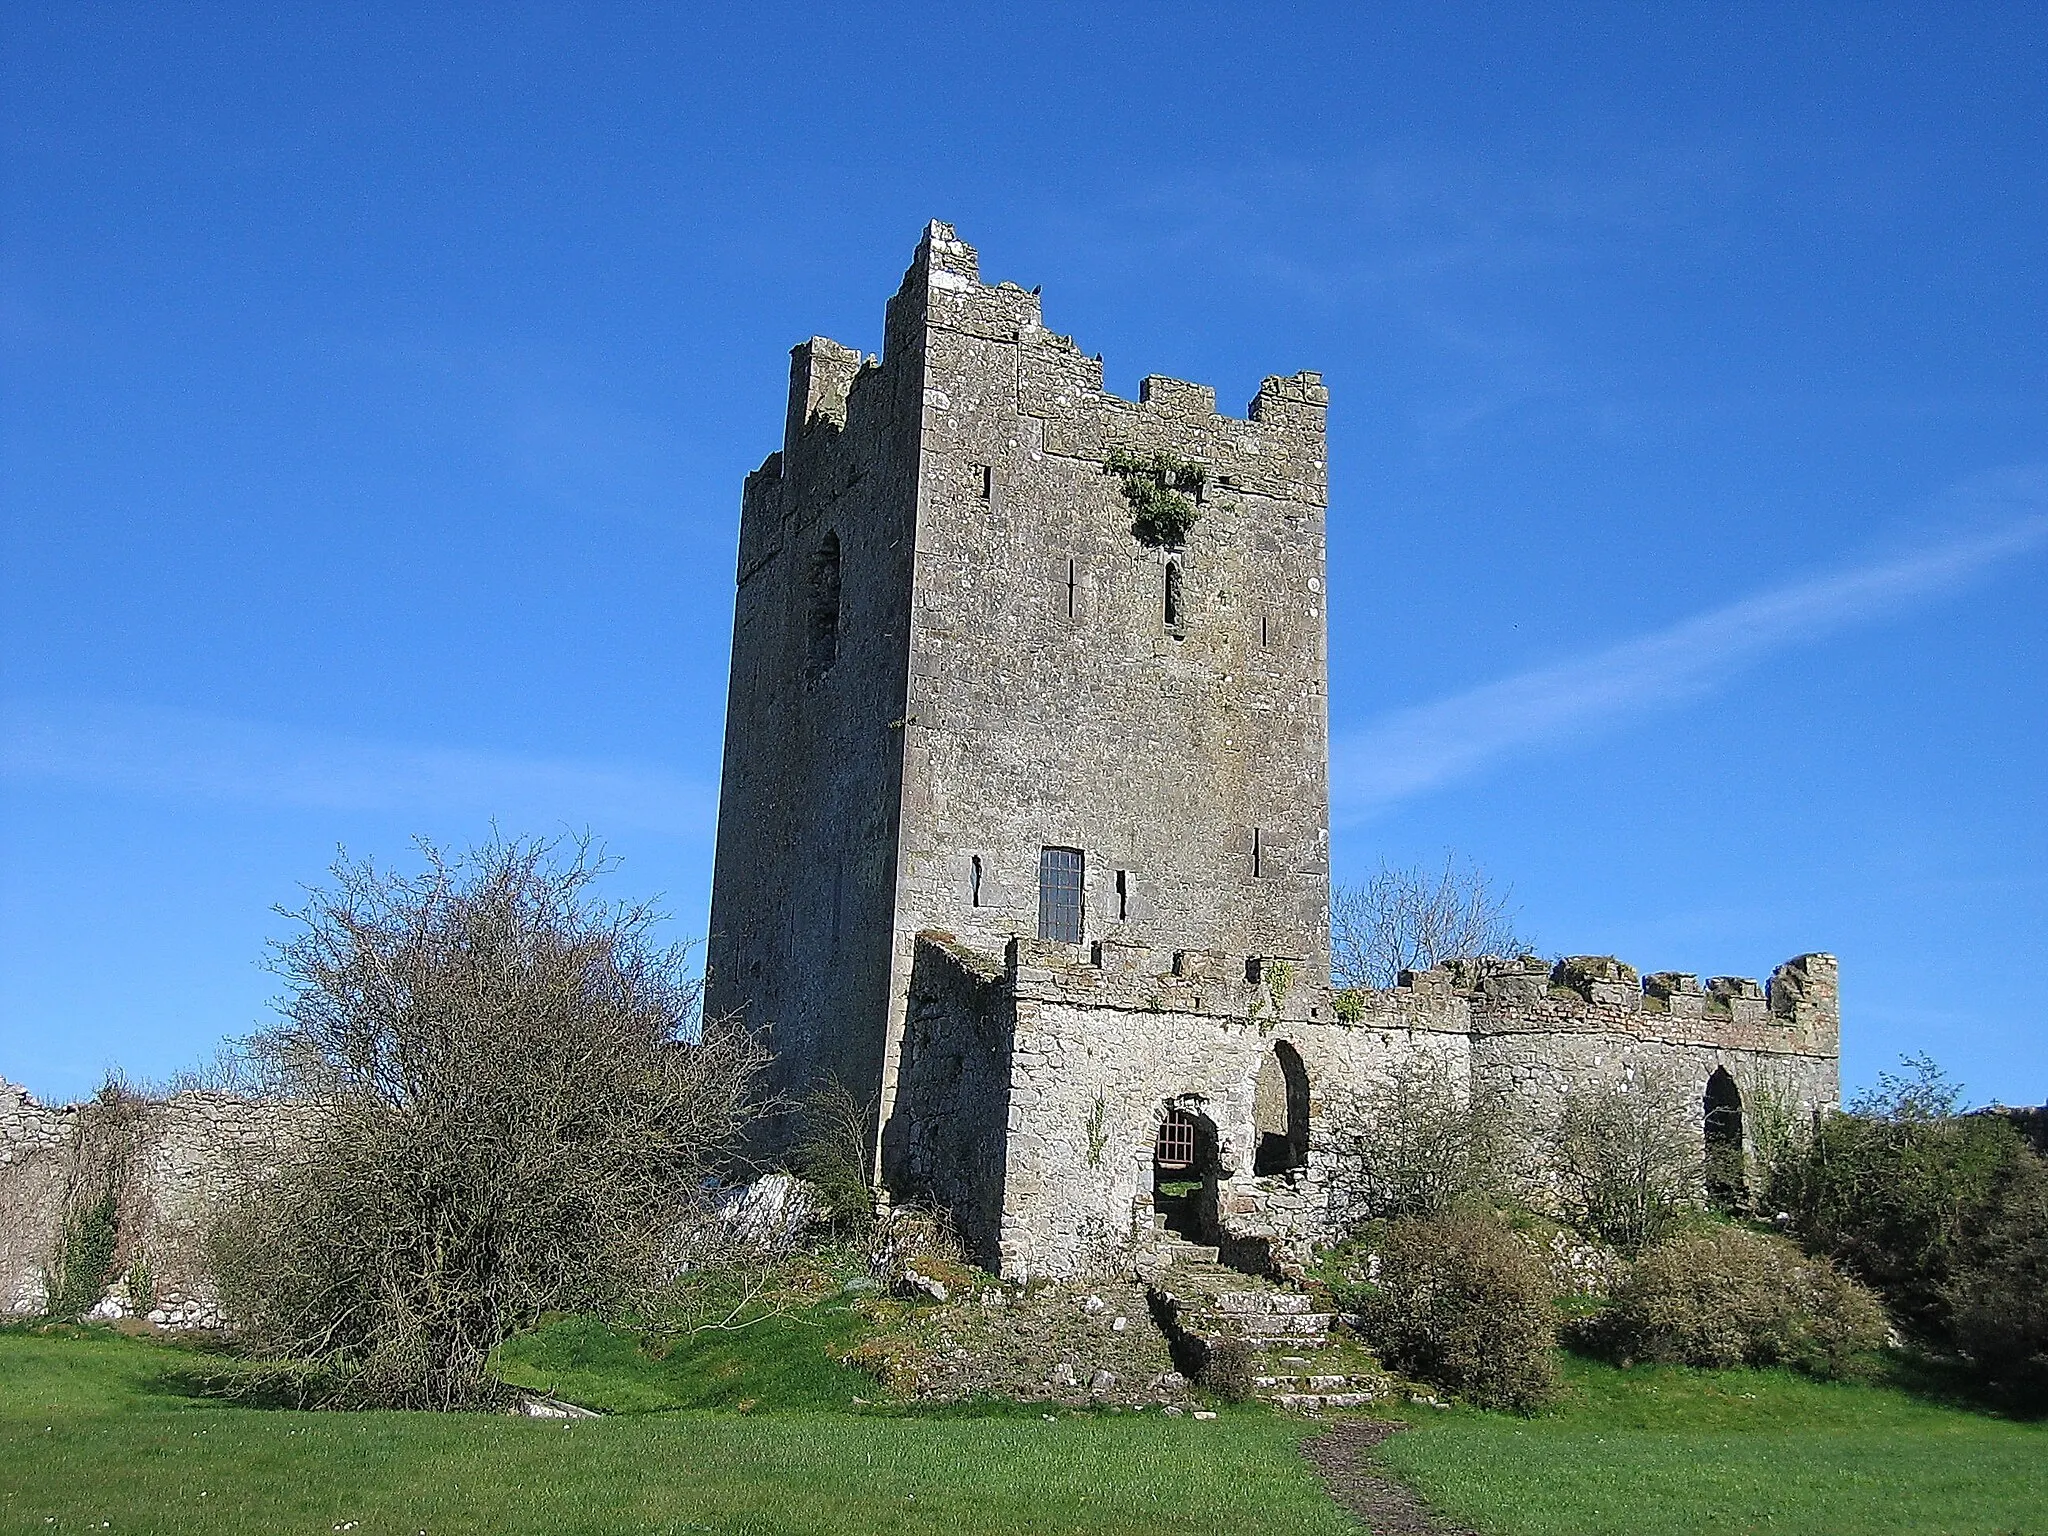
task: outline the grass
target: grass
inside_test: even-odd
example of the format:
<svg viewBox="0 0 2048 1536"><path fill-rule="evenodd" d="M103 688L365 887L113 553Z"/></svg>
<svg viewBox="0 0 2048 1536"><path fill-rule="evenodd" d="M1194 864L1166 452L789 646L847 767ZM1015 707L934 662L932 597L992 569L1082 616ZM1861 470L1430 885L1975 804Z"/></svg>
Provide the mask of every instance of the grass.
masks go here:
<svg viewBox="0 0 2048 1536"><path fill-rule="evenodd" d="M921 1412L852 1403L874 1387L838 1363L865 1325L846 1300L830 1297L803 1315L685 1339L656 1359L633 1338L585 1319L560 1318L503 1352L507 1379L612 1411L612 1418L563 1424L481 1415L299 1413L233 1406L194 1395L190 1382L221 1364L195 1349L90 1330L0 1330L0 1534L95 1529L181 1533L595 1533L937 1533L941 1532L1216 1533L1310 1536L1358 1531L1316 1484L1295 1450L1309 1426L1248 1408L1208 1422L1146 1414L1065 1414L1049 1422L1036 1410ZM1958 1409L1892 1386L1827 1384L1780 1372L1623 1371L1576 1360L1566 1362L1567 1403L1542 1418L1408 1409L1412 1427L1383 1446L1384 1461L1450 1515L1491 1536L1780 1532L1811 1536L2048 1536L2048 1429Z"/></svg>
<svg viewBox="0 0 2048 1536"><path fill-rule="evenodd" d="M834 1299L793 1316L768 1316L741 1328L708 1330L682 1338L656 1353L644 1347L638 1334L582 1317L562 1317L507 1345L499 1354L499 1377L513 1385L553 1395L613 1415L696 1408L743 1412L844 1409L880 1395L872 1378L838 1362L860 1342L869 1326L850 1304Z"/></svg>
<svg viewBox="0 0 2048 1536"><path fill-rule="evenodd" d="M790 1410L645 1412L564 1424L479 1415L296 1413L224 1405L191 1396L183 1380L211 1363L182 1349L100 1333L57 1337L0 1330L0 1533L101 1529L161 1533L419 1533L754 1533L796 1536L942 1532L1223 1533L1330 1536L1356 1529L1320 1489L1295 1451L1305 1427L1257 1412L1228 1413L1213 1422L1140 1415L919 1416ZM636 1368L594 1333L551 1329L518 1369L582 1373L620 1393ZM784 1375L785 1401L798 1401L830 1376ZM647 1394L694 1392L673 1379Z"/></svg>
<svg viewBox="0 0 2048 1536"><path fill-rule="evenodd" d="M1679 1533L1792 1532L1807 1536L2048 1536L2048 1425L2017 1423L1934 1403L1889 1386L1825 1383L1779 1371L1697 1371L1678 1368L1615 1368L1569 1359L1564 1366L1569 1398L1556 1412L1532 1420L1462 1411L1412 1416L1413 1428L1387 1441L1380 1454L1390 1468L1448 1514L1494 1536L1675 1536Z"/></svg>

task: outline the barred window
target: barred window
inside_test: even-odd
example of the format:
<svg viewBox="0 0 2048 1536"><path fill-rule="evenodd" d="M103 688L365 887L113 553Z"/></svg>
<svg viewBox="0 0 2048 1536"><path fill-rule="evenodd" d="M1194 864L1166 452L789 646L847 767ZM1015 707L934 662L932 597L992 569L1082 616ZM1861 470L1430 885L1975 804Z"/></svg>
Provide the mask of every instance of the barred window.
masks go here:
<svg viewBox="0 0 2048 1536"><path fill-rule="evenodd" d="M1039 938L1078 944L1083 939L1083 855L1079 849L1048 847L1042 849L1040 871Z"/></svg>
<svg viewBox="0 0 2048 1536"><path fill-rule="evenodd" d="M1162 1170L1180 1170L1192 1167L1195 1161L1196 1145L1196 1124L1194 1116L1183 1110L1173 1109L1168 1111L1158 1130L1155 1148L1155 1163Z"/></svg>

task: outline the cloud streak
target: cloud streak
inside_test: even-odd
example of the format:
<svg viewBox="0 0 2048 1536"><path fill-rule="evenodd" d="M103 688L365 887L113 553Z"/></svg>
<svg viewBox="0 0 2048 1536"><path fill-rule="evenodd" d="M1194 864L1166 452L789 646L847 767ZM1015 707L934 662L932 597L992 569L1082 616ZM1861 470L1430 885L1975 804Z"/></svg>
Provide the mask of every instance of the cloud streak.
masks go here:
<svg viewBox="0 0 2048 1536"><path fill-rule="evenodd" d="M1954 588L1999 563L2048 547L2048 473L2027 469L1973 487L1972 500L2003 502L2007 514L2001 523L1930 547L1774 589L1577 659L1515 675L1427 704L1394 711L1333 743L1332 789L1338 820L1354 822L1394 804L1479 772L1501 759L1605 731L1633 713L1700 697L1739 669L1781 649L1863 622L1874 621ZM2033 509L2016 518L2010 514L2015 501Z"/></svg>
<svg viewBox="0 0 2048 1536"><path fill-rule="evenodd" d="M689 837L708 836L715 817L715 794L704 785L657 768L375 742L309 733L179 710L131 707L46 708L17 702L0 715L0 774L12 780L82 784L148 795L255 806L340 811L487 816L523 827L557 822L604 831L629 828Z"/></svg>

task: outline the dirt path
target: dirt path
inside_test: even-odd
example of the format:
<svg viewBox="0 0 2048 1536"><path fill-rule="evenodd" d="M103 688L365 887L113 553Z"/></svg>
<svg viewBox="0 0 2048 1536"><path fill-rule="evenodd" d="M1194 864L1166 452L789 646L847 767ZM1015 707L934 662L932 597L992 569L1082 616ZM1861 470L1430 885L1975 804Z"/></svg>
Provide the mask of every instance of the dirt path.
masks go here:
<svg viewBox="0 0 2048 1536"><path fill-rule="evenodd" d="M1404 1425L1387 1421L1341 1421L1304 1444L1304 1453L1334 1497L1365 1524L1374 1536L1475 1536L1468 1529L1440 1522L1413 1491L1385 1474L1372 1454L1373 1448Z"/></svg>

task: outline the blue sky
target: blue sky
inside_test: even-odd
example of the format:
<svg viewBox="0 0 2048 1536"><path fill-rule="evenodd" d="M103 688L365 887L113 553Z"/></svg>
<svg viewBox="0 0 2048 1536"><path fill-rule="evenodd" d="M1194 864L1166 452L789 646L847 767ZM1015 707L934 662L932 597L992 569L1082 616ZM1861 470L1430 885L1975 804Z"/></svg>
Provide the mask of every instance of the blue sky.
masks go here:
<svg viewBox="0 0 2048 1536"><path fill-rule="evenodd" d="M1843 957L1849 1083L1925 1048L1987 1100L2048 1098L2048 13L2042 5L824 7L29 5L8 0L4 25L0 456L0 1074L61 1099L114 1063L147 1077L192 1064L264 1018L263 941L336 850L402 858L409 837L591 828L619 858L618 893L663 892L682 932L705 921L740 477L779 442L789 345L816 332L868 349L924 220L953 219L995 278L1044 285L1047 321L1104 356L1112 389L1154 372L1209 382L1237 409L1266 374L1320 368L1331 387L1332 718L1338 876L1460 852L1511 885L1546 951L1616 953L1646 968L1755 975L1808 948Z"/></svg>

